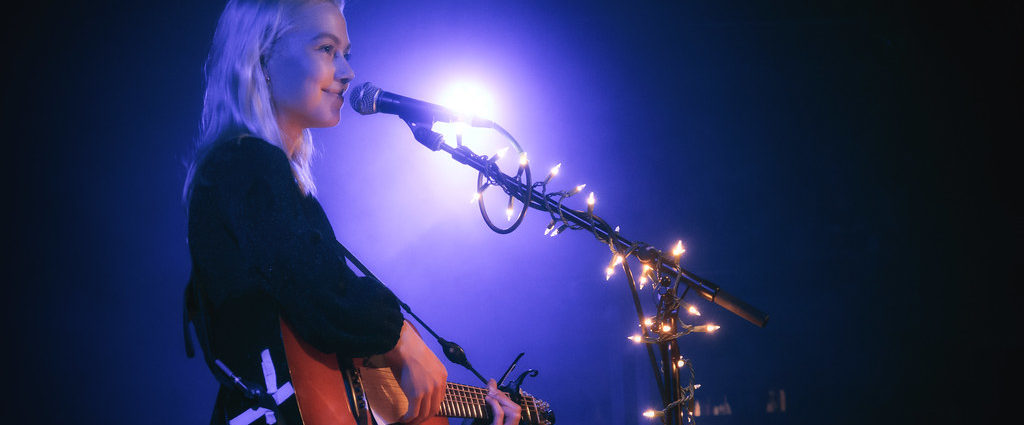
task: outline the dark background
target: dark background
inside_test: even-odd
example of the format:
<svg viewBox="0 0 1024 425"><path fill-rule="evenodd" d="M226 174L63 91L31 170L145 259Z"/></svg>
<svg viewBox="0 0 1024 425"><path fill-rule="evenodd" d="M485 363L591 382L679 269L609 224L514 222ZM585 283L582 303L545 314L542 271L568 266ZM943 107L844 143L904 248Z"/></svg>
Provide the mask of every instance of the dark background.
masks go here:
<svg viewBox="0 0 1024 425"><path fill-rule="evenodd" d="M585 183L598 195L597 213L631 237L667 249L679 238L688 245L683 265L773 316L763 330L713 305L698 301L706 320L724 326L717 334L686 336L682 352L695 363L704 423L986 422L1014 409L1006 387L1018 381L1021 351L1016 284L1021 261L1018 157L1010 149L1020 141L1021 5L1016 3L780 2L439 1L353 0L346 9L358 82L371 81L388 90L432 101L442 84L469 74L490 87L501 112L497 118L528 150L538 175L557 162L564 164L555 188ZM201 110L202 64L223 2L51 3L5 12L3 118L9 132L5 179L10 188L5 316L10 417L42 423L205 423L217 388L199 359L185 359L181 333L181 296L189 265L180 193ZM606 249L580 231L544 238L545 217L532 213L518 232L503 236L489 232L468 200L476 177L467 168L415 144L400 121L389 116L359 117L345 107L340 128L316 131L319 194L340 238L441 334L462 344L483 374L497 377L520 350L527 353L519 367L542 371L526 388L552 404L562 423L628 424L648 422L638 415L657 401L645 353L626 339L637 323L620 274L605 283ZM769 390L787 393L786 413L765 414ZM728 400L732 416L707 416L712 407ZM471 375L450 366L451 379L473 384Z"/></svg>

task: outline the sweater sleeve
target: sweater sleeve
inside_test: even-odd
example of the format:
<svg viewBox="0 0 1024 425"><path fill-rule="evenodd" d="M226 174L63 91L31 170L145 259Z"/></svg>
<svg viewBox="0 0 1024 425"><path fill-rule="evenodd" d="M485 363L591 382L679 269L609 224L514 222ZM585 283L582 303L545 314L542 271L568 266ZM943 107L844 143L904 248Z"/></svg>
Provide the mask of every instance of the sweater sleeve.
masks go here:
<svg viewBox="0 0 1024 425"><path fill-rule="evenodd" d="M372 278L356 276L338 254L330 227L325 218L309 214L303 204L312 201L299 191L284 152L258 138L226 142L228 147L210 152L202 170L208 186L195 189L210 191L206 195L213 199L227 231L236 243L242 268L242 275L247 276L278 303L282 315L300 337L321 351L349 357L362 357L385 352L393 348L399 337L403 320L396 297L384 285Z"/></svg>

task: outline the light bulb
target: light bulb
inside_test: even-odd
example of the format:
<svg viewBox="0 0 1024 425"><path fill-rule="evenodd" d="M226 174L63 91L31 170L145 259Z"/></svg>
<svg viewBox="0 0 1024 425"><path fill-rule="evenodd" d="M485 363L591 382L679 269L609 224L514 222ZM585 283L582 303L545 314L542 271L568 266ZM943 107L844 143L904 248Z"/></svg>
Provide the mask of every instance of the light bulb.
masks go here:
<svg viewBox="0 0 1024 425"><path fill-rule="evenodd" d="M672 251L672 255L676 257L678 257L685 253L685 249L680 239L675 246Z"/></svg>
<svg viewBox="0 0 1024 425"><path fill-rule="evenodd" d="M555 165L557 166L552 167L550 171L550 176L553 177L557 175L559 173L560 169L561 163L559 163Z"/></svg>
<svg viewBox="0 0 1024 425"><path fill-rule="evenodd" d="M509 148L507 147L505 147L496 152L494 159L499 159L503 157L507 152Z"/></svg>

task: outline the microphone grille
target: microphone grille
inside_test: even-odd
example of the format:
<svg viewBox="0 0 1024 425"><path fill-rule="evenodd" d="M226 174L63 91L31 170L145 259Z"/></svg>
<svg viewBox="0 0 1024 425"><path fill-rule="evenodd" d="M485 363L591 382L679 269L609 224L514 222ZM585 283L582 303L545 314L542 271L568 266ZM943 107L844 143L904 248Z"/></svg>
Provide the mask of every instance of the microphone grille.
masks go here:
<svg viewBox="0 0 1024 425"><path fill-rule="evenodd" d="M365 115L372 114L377 112L377 98L382 91L370 82L366 82L355 88L350 95L349 102L354 110L360 114Z"/></svg>

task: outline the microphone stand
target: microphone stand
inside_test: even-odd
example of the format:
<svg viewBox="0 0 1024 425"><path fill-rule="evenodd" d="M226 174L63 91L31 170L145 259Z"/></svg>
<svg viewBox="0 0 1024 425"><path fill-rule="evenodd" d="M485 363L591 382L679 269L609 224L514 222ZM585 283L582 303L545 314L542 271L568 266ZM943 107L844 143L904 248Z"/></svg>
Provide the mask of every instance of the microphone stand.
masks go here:
<svg viewBox="0 0 1024 425"><path fill-rule="evenodd" d="M529 208L547 212L553 219L546 232L554 230L552 236L568 228L585 230L593 234L595 238L609 246L615 257L608 269L608 277L612 274L614 266L621 264L643 333L632 337L634 341L645 345L665 408L659 412L650 410L643 415L650 417L662 417L663 422L670 425L682 425L687 412L692 411L694 385L692 365L681 357L677 339L688 333L714 331L706 326L694 326L683 323L679 318L682 299L691 291L760 327L766 326L769 315L724 291L717 285L681 267L677 255L669 256L647 243L627 239L600 217L594 215L592 206L585 211L572 209L563 205L562 200L580 191L547 193L547 184L555 172L542 182L533 183L527 162L523 161L516 176L510 176L502 172L496 163L497 158L478 155L467 147L460 144L456 148L444 143L443 136L430 130L431 126L411 117L403 117L412 130L416 140L433 151L444 151L456 161L478 170L478 194L490 186L498 186L511 197L519 200L524 206L514 224L505 229L498 228L490 220L484 207L482 195L479 200L482 214L489 227L498 233L509 233L519 226ZM654 317L646 318L639 297L639 289L643 288L647 273L653 274L652 289L658 294L657 311ZM627 259L632 255L644 264L639 287ZM522 151L511 135L497 124L488 122L489 126L509 138L517 149ZM684 366L690 369L690 384L681 386L680 375Z"/></svg>

